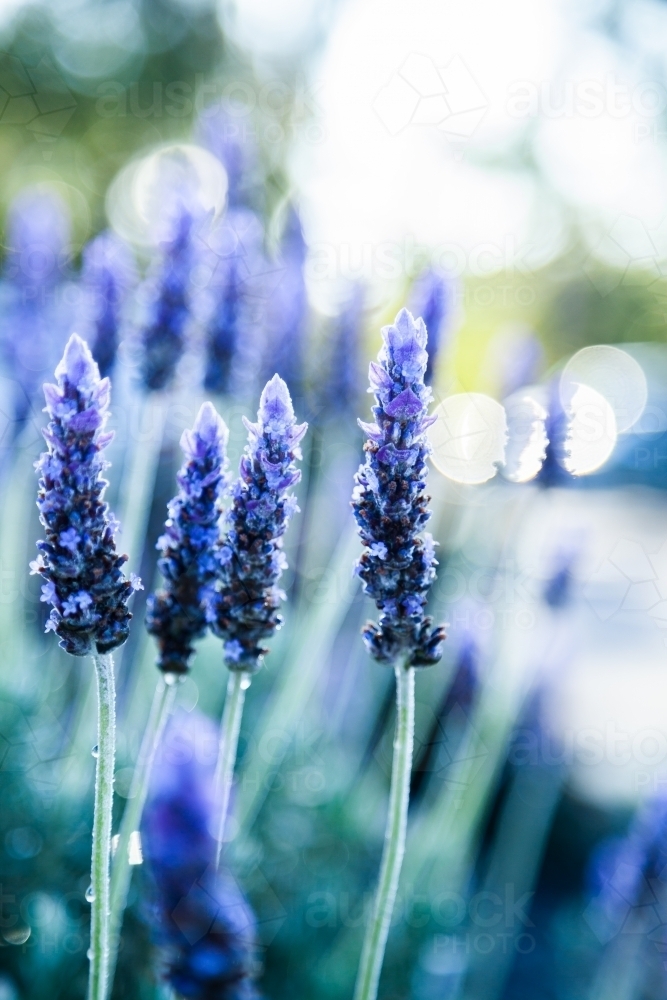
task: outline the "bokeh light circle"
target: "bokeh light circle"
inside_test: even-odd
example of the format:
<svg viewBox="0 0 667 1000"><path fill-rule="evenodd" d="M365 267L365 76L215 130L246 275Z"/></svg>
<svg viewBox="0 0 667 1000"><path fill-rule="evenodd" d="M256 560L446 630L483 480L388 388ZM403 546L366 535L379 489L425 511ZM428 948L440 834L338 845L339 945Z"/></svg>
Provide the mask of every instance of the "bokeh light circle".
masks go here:
<svg viewBox="0 0 667 1000"><path fill-rule="evenodd" d="M501 404L487 395L476 393L464 393L451 396L441 402L433 413L438 418L429 431L429 438L432 448L431 460L436 468L448 478L456 482L470 485L481 484L493 478L504 458L507 429L505 412Z"/></svg>
<svg viewBox="0 0 667 1000"><path fill-rule="evenodd" d="M518 483L528 482L537 476L544 462L548 441L546 430L547 411L528 389L521 389L503 401L507 423L508 433L504 464L501 471L504 478L511 482Z"/></svg>
<svg viewBox="0 0 667 1000"><path fill-rule="evenodd" d="M133 161L120 171L110 186L107 196L107 214L113 228L126 240L143 245L154 245L162 239L168 215L168 206L178 200L212 217L218 217L224 210L227 192L227 174L221 162L212 154L203 148L193 144L171 144L159 147L140 159Z"/></svg>
<svg viewBox="0 0 667 1000"><path fill-rule="evenodd" d="M566 410L579 385L586 385L605 398L613 410L617 433L624 433L639 419L646 405L648 394L646 377L639 363L625 351L609 345L596 345L579 350L568 362L561 376L560 389L562 403Z"/></svg>
<svg viewBox="0 0 667 1000"><path fill-rule="evenodd" d="M565 409L569 420L565 447L565 458L563 463L567 471L578 476L590 474L600 468L612 454L617 440L617 430L614 410L608 400L598 392L587 385L578 385Z"/></svg>

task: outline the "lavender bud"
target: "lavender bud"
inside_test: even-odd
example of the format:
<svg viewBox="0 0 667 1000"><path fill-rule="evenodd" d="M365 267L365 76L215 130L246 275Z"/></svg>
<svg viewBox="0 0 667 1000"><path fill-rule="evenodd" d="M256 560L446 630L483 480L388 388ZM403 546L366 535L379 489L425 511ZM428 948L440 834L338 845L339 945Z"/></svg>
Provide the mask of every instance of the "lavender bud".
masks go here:
<svg viewBox="0 0 667 1000"><path fill-rule="evenodd" d="M91 241L84 250L82 271L83 305L83 330L92 348L93 355L103 376L109 374L113 368L117 352L123 302L128 290L134 283L136 274L131 253L127 245L111 232L103 232Z"/></svg>
<svg viewBox="0 0 667 1000"><path fill-rule="evenodd" d="M443 627L432 628L432 619L423 614L429 589L435 578L434 542L429 534L420 534L430 516L424 491L427 472L426 459L429 452L426 431L436 418L428 416L428 405L433 395L423 382L428 359L426 348L427 333L422 319L415 320L404 308L396 318L394 325L382 328L383 344L376 363L370 365L370 389L375 395L374 424L358 423L369 436L365 446L366 460L356 475L352 503L365 551L356 564L364 589L374 600L381 613L378 624L368 622L362 634L371 654L381 662L394 663L398 657L408 655L410 665L425 666L439 661L445 636Z"/></svg>
<svg viewBox="0 0 667 1000"><path fill-rule="evenodd" d="M142 821L142 847L152 886L152 905L149 912L154 940L163 950L165 978L178 996L192 1000L255 1000L257 993L250 977L255 934L254 917L237 884L228 872L215 870L216 842L211 833L217 817L213 788L215 758L205 752L207 747L217 746L217 730L208 718L195 711L189 714L179 709L171 719L152 773L150 790Z"/></svg>
<svg viewBox="0 0 667 1000"><path fill-rule="evenodd" d="M291 514L297 510L296 499L289 491L301 478L293 462L301 457L299 445L307 429L307 424L297 425L287 385L275 374L261 394L257 423L244 422L248 430L248 443L240 464L240 476L234 487L233 502L225 520L227 535L218 550L220 588L210 596L208 615L213 632L224 640L224 658L229 669L257 671L267 650L261 643L282 624L278 609L283 595L277 584L286 565L282 542Z"/></svg>
<svg viewBox="0 0 667 1000"><path fill-rule="evenodd" d="M149 598L146 624L148 631L157 638L159 650L158 666L161 671L180 674L187 671L193 652L193 642L205 632L207 624L203 601L204 592L217 573L216 547L221 496L227 484L226 467L227 427L210 402L201 407L192 430L183 432L181 446L185 454L185 461L178 474L179 492L169 505L164 534L157 543L163 554L158 564L165 580L165 588Z"/></svg>
<svg viewBox="0 0 667 1000"><path fill-rule="evenodd" d="M194 231L195 225L195 214L181 205L176 212L169 237L162 245L162 256L149 281L149 317L143 332L143 347L142 376L145 387L152 391L164 389L172 382L178 362L184 352L186 330L191 310L191 277L195 261Z"/></svg>
<svg viewBox="0 0 667 1000"><path fill-rule="evenodd" d="M39 556L31 565L32 572L43 576L42 600L53 605L46 629L56 631L63 649L74 655L84 655L96 648L98 653L106 653L123 643L128 635L131 616L126 604L133 590L141 587L138 580L127 581L120 570L127 557L116 554L114 532L118 526L102 497L108 482L101 476L108 464L104 458L104 450L114 435L104 430L108 415L110 384L107 378L100 380L98 368L86 344L76 335L71 335L55 374L59 385L45 384L44 390L50 422L44 432L48 448L35 465L41 474L37 503L46 538L38 542Z"/></svg>

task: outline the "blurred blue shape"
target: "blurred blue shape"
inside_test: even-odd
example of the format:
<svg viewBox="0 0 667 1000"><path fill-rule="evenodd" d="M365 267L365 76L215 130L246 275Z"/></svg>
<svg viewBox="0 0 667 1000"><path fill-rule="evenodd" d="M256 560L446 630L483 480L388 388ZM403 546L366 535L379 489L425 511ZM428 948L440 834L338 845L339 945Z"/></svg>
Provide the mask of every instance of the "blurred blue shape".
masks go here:
<svg viewBox="0 0 667 1000"><path fill-rule="evenodd" d="M192 273L196 260L198 246L195 241L196 217L192 210L181 204L175 208L168 235L160 247L162 256L154 262L153 271L148 283L149 307L148 319L142 332L143 355L141 365L141 373L144 387L150 391L166 389L172 383L178 363L185 349L185 339L192 306Z"/></svg>
<svg viewBox="0 0 667 1000"><path fill-rule="evenodd" d="M195 131L195 139L211 151L224 165L228 179L228 203L231 208L255 205L261 193L258 149L252 121L245 109L236 109L223 101L217 105L209 106L201 111Z"/></svg>
<svg viewBox="0 0 667 1000"><path fill-rule="evenodd" d="M10 206L7 228L8 247L0 293L0 314L3 323L2 350L8 375L16 380L16 390L11 401L19 425L28 416L29 401L47 374L52 372L62 352L66 337L71 327L74 311L72 303L63 291L66 286L66 254L70 240L70 226L67 208L55 193L35 187L27 188L18 195Z"/></svg>
<svg viewBox="0 0 667 1000"><path fill-rule="evenodd" d="M204 385L209 392L238 394L249 383L251 374L257 372L261 357L263 312L268 292L266 284L267 263L263 249L264 233L262 223L256 214L246 208L232 208L207 240L211 253L213 271L209 293L212 300L211 313L206 332L206 355Z"/></svg>
<svg viewBox="0 0 667 1000"><path fill-rule="evenodd" d="M330 355L324 376L324 382L321 392L321 400L326 413L339 417L356 413L362 389L361 352L361 339L363 331L364 311L364 287L360 284L355 284L342 304L333 324Z"/></svg>
<svg viewBox="0 0 667 1000"><path fill-rule="evenodd" d="M239 887L228 872L215 870L216 841L210 831L218 821L213 783L218 731L210 719L195 711L188 713L180 708L170 720L152 774L149 795L142 821L143 854L151 877L152 903L148 910L153 937L162 950L164 977L177 995L188 1000L253 1000L257 995L251 976L256 921Z"/></svg>
<svg viewBox="0 0 667 1000"><path fill-rule="evenodd" d="M127 294L136 282L136 268L130 248L126 243L110 231L105 231L94 238L84 249L81 282L83 296L80 334L89 341L93 355L103 377L111 373L114 366L118 347L123 304Z"/></svg>
<svg viewBox="0 0 667 1000"><path fill-rule="evenodd" d="M411 290L409 309L416 318L422 317L428 333L428 361L424 379L427 386L432 383L439 355L446 346L445 339L451 330L454 308L455 286L451 279L446 278L433 269L428 269L415 280Z"/></svg>
<svg viewBox="0 0 667 1000"><path fill-rule="evenodd" d="M307 248L299 216L294 206L289 206L276 262L279 278L275 289L267 302L266 315L266 350L264 362L265 376L267 380L274 374L279 374L287 384L293 398L299 398L303 395L308 306L304 270Z"/></svg>

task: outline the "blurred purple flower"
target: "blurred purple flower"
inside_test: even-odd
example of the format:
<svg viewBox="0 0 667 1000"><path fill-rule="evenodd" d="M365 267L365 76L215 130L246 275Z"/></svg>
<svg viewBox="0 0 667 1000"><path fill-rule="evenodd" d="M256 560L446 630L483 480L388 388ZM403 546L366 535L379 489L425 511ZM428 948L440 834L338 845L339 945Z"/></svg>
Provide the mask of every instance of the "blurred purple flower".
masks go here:
<svg viewBox="0 0 667 1000"><path fill-rule="evenodd" d="M142 377L145 388L152 391L167 388L173 380L177 364L185 349L185 338L193 304L192 276L199 248L195 238L197 214L180 203L174 213L169 235L160 246L161 254L147 283L148 317L142 332L143 353L142 364Z"/></svg>
<svg viewBox="0 0 667 1000"><path fill-rule="evenodd" d="M69 219L66 207L56 194L35 188L28 188L19 194L10 207L8 218L6 241L8 247L0 296L0 312L3 322L2 349L9 373L18 383L13 406L20 422L26 417L29 399L37 390L45 374L52 371L62 352L67 334L71 329L74 312L72 305L60 292L65 276L65 257L70 239Z"/></svg>
<svg viewBox="0 0 667 1000"><path fill-rule="evenodd" d="M428 592L435 577L434 542L428 533L420 534L430 516L424 491L427 472L426 459L429 452L426 431L436 418L428 416L428 405L432 397L431 390L423 384L428 359L426 329L421 318L416 321L405 308L396 316L395 324L382 328L383 346L376 362L370 365L370 384L376 400L373 410L375 423L358 422L367 435L366 460L357 473L352 503L365 550L358 562L357 569L366 593L374 599L381 614L378 625L369 621L364 630L364 639L371 654L381 662L394 663L400 655L407 655L412 666L424 666L438 662L445 637L443 627L432 628L432 619L424 615Z"/></svg>
<svg viewBox="0 0 667 1000"><path fill-rule="evenodd" d="M445 338L451 328L454 305L454 286L451 280L444 277L433 269L428 269L412 285L410 300L410 311L412 315L423 319L428 335L428 361L424 377L425 385L431 385L439 356L445 346Z"/></svg>
<svg viewBox="0 0 667 1000"><path fill-rule="evenodd" d="M157 638L159 650L158 666L162 671L181 674L187 671L194 650L193 642L205 632L207 624L203 601L204 590L216 575L217 563L215 556L220 514L220 498L227 484L226 467L227 427L211 403L204 403L200 410L192 430L183 432L181 446L185 454L185 461L178 475L179 492L169 505L165 533L157 543L163 554L158 566L165 580L165 587L149 598L146 622L147 630Z"/></svg>
<svg viewBox="0 0 667 1000"><path fill-rule="evenodd" d="M282 623L278 610L283 595L277 584L287 564L281 542L291 516L297 509L295 496L288 491L299 481L301 475L294 464L301 456L299 445L307 429L307 424L297 425L288 387L276 374L263 389L256 424L244 420L248 433L248 443L240 464L240 476L235 485L233 502L225 520L227 534L219 550L219 589L210 595L208 615L212 630L225 641L224 656L229 669L257 671L267 650L261 644Z"/></svg>
<svg viewBox="0 0 667 1000"><path fill-rule="evenodd" d="M205 747L217 747L217 729L208 718L195 711L188 713L180 709L171 718L152 772L149 793L142 820L142 848L151 882L152 898L148 912L153 936L162 953L164 978L179 997L189 1000L255 1000L257 993L251 977L255 930L255 919L236 882L227 871L215 871L216 843L211 831L217 819L214 785L215 754L204 754Z"/></svg>
<svg viewBox="0 0 667 1000"><path fill-rule="evenodd" d="M44 433L48 448L35 465L41 474L37 503L47 538L38 542L39 556L31 565L32 572L41 575L45 581L41 599L53 605L47 628L56 632L64 649L73 655L85 655L94 648L100 653L108 652L124 642L128 635L131 616L126 603L138 583L125 580L121 568L127 557L117 555L113 536L115 523L102 497L108 482L101 476L107 465L103 454L113 435L104 430L108 415L110 388L109 379L99 379L99 371L84 341L72 334L56 372L58 385L45 384L44 389L50 421Z"/></svg>
<svg viewBox="0 0 667 1000"><path fill-rule="evenodd" d="M45 291L60 282L63 276L63 256L70 239L70 227L68 213L64 204L55 193L34 188L27 188L17 196L10 207L7 225L7 238L8 250L5 267L5 276L34 297L43 296Z"/></svg>
<svg viewBox="0 0 667 1000"><path fill-rule="evenodd" d="M264 370L266 378L274 371L289 385L293 396L299 399L303 390L308 305L304 269L307 249L299 217L294 208L290 206L276 264L279 279L275 289L267 301L265 320L266 352Z"/></svg>
<svg viewBox="0 0 667 1000"><path fill-rule="evenodd" d="M362 384L361 369L361 342L364 318L364 288L360 285L356 285L343 304L334 322L331 340L331 350L327 360L327 367L323 375L322 401L326 412L336 417L355 412L361 393Z"/></svg>
<svg viewBox="0 0 667 1000"><path fill-rule="evenodd" d="M543 598L546 604L553 609L561 609L571 602L574 581L573 568L579 555L579 548L571 546L560 549L554 558L551 573L545 584L543 591Z"/></svg>
<svg viewBox="0 0 667 1000"><path fill-rule="evenodd" d="M620 932L636 934L640 932L649 933L661 950L664 944L667 928L663 914L667 874L667 800L663 797L647 801L640 810L625 837L605 842L597 849L590 862L588 876L590 888L589 901L584 917L602 943L607 943Z"/></svg>
<svg viewBox="0 0 667 1000"><path fill-rule="evenodd" d="M261 191L258 150L254 131L251 120L245 112L239 115L232 107L221 102L216 106L207 107L201 111L195 132L196 139L218 157L225 168L228 180L228 203L231 209L256 203Z"/></svg>
<svg viewBox="0 0 667 1000"><path fill-rule="evenodd" d="M558 376L550 382L548 389L548 398L546 403L547 417L545 424L547 443L545 459L535 481L545 487L551 487L564 485L572 481L572 477L565 467L567 452L568 418L561 401Z"/></svg>
<svg viewBox="0 0 667 1000"><path fill-rule="evenodd" d="M207 327L206 362L204 385L208 391L219 393L234 391L238 395L248 388L260 365L262 340L261 336L266 293L265 280L267 265L263 251L263 227L258 217L248 209L237 208L231 210L207 241L213 263L213 271L209 295L212 299L211 315Z"/></svg>
<svg viewBox="0 0 667 1000"><path fill-rule="evenodd" d="M122 309L126 295L136 280L136 270L131 252L128 245L108 230L100 234L84 248L81 284L83 296L81 323L79 331L88 341L102 376L110 375L115 362L118 345Z"/></svg>

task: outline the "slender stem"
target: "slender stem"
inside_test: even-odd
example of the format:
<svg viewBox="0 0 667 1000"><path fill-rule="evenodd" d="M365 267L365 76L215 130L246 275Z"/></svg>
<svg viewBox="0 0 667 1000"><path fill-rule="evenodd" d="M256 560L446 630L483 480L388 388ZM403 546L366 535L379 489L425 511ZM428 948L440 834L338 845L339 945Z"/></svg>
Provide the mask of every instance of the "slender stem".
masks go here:
<svg viewBox="0 0 667 1000"><path fill-rule="evenodd" d="M90 970L88 989L88 1000L105 1000L107 989L107 981L109 942L109 875L115 751L115 700L114 667L112 654L98 654L93 657L96 671L98 688L98 752L96 770L91 875L92 898L91 903L91 925Z"/></svg>
<svg viewBox="0 0 667 1000"><path fill-rule="evenodd" d="M110 928L109 985L111 990L117 960L123 916L126 906L132 874L129 849L131 836L139 828L148 790L151 772L164 729L172 710L177 690L175 684L167 684L161 677L157 686L133 775L127 803L123 815L112 866L110 894Z"/></svg>
<svg viewBox="0 0 667 1000"><path fill-rule="evenodd" d="M216 867L219 867L237 751L240 728L246 690L251 683L251 675L246 671L234 671L230 672L221 724L219 750L215 778L216 795L219 812L218 843L216 857Z"/></svg>
<svg viewBox="0 0 667 1000"><path fill-rule="evenodd" d="M414 669L398 662L395 666L397 701L397 714L388 816L378 885L371 919L367 927L353 1000L375 1000L398 884L405 846L414 732Z"/></svg>

